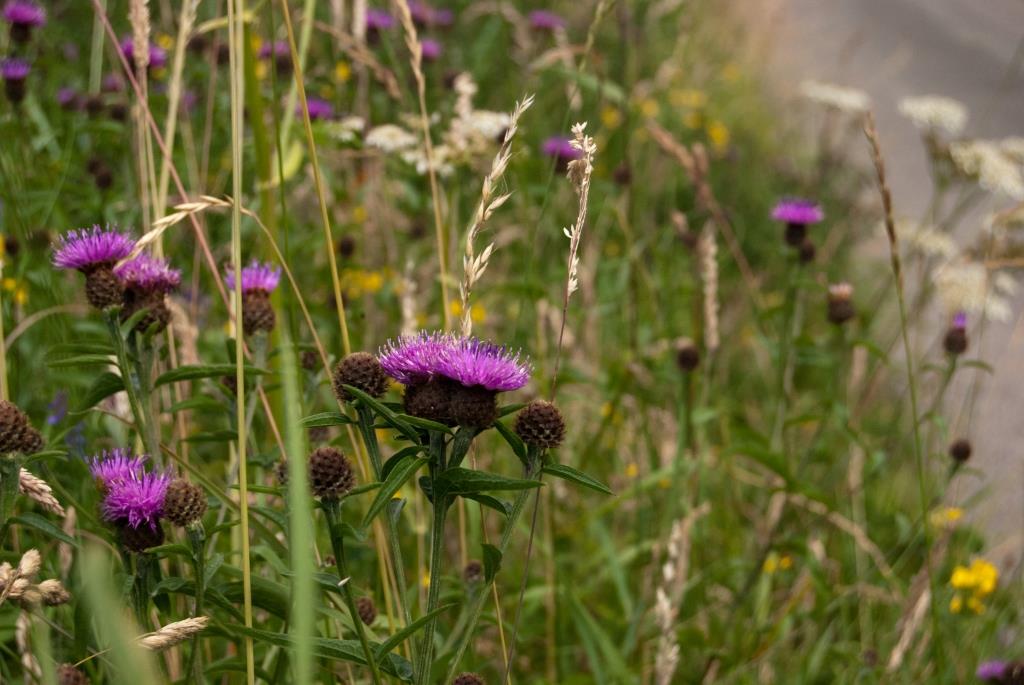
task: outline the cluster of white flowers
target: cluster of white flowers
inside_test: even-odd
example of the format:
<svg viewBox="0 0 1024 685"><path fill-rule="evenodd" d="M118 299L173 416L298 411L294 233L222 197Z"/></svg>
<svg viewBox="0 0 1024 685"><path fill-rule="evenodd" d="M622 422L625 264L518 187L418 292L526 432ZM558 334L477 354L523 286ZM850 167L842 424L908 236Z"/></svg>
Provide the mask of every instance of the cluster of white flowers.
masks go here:
<svg viewBox="0 0 1024 685"><path fill-rule="evenodd" d="M357 140L361 135L365 127L365 120L361 117L352 115L344 117L339 120L326 123L328 133L336 140L343 143L351 143Z"/></svg>
<svg viewBox="0 0 1024 685"><path fill-rule="evenodd" d="M959 141L950 145L950 152L953 162L961 173L976 179L979 185L990 192L1003 195L1014 200L1024 200L1024 168L1008 154L998 142L984 140Z"/></svg>
<svg viewBox="0 0 1024 685"><path fill-rule="evenodd" d="M901 114L910 119L914 126L921 130L932 132L941 130L947 134L955 136L962 132L967 122L968 112L963 104L953 99L943 96L927 95L903 98L899 103L898 108Z"/></svg>
<svg viewBox="0 0 1024 685"><path fill-rule="evenodd" d="M947 263L935 271L934 282L940 299L948 311L982 315L993 320L1003 322L1010 320L1012 313L1012 298L1017 290L1017 284L1013 277L1004 272L990 273L983 263L969 261Z"/></svg>
<svg viewBox="0 0 1024 685"><path fill-rule="evenodd" d="M436 174L443 177L448 176L454 171L452 160L452 150L449 146L441 144L433 147L433 166ZM400 155L403 160L414 167L419 174L424 175L428 172L430 165L425 150L421 145L401 151Z"/></svg>
<svg viewBox="0 0 1024 685"><path fill-rule="evenodd" d="M821 82L809 80L802 83L800 89L802 95L813 102L829 108L852 114L862 114L870 108L871 100L864 91Z"/></svg>
<svg viewBox="0 0 1024 685"><path fill-rule="evenodd" d="M369 147L375 148L387 153L403 151L416 146L418 142L416 135L405 129L393 124L385 124L369 129L364 142Z"/></svg>
<svg viewBox="0 0 1024 685"><path fill-rule="evenodd" d="M896 219L896 232L902 244L906 245L910 250L921 254L927 257L935 257L945 260L950 260L958 254L960 248L951 236L932 225L920 223L910 219ZM878 227L879 234L884 234L886 230L884 222L879 222Z"/></svg>

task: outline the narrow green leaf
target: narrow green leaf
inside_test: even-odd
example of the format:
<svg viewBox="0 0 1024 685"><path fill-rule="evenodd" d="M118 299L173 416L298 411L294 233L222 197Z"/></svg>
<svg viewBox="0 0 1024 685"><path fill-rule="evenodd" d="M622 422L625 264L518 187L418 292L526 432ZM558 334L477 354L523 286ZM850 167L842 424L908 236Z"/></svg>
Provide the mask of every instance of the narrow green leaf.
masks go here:
<svg viewBox="0 0 1024 685"><path fill-rule="evenodd" d="M483 493L476 493L463 495L465 498L470 499L495 510L507 517L511 514L512 508L511 503Z"/></svg>
<svg viewBox="0 0 1024 685"><path fill-rule="evenodd" d="M305 428L355 424L356 422L349 417L339 412L324 412L305 417L301 421L301 426Z"/></svg>
<svg viewBox="0 0 1024 685"><path fill-rule="evenodd" d="M213 364L211 365L188 365L180 366L161 375L156 380L153 386L157 387L175 382L211 378L219 378L225 376L234 376L236 372L235 364ZM246 366L245 374L249 375L268 374L267 370Z"/></svg>
<svg viewBox="0 0 1024 685"><path fill-rule="evenodd" d="M57 526L47 519L36 513L32 512L29 512L13 517L10 522L30 527L40 531L46 535L54 538L73 546L77 546L76 541Z"/></svg>
<svg viewBox="0 0 1024 685"><path fill-rule="evenodd" d="M425 458L412 454L408 454L400 462L391 468L388 476L382 485L366 514L361 525L365 528L376 516L409 479L424 465L429 461Z"/></svg>
<svg viewBox="0 0 1024 685"><path fill-rule="evenodd" d="M401 413L402 414L396 414L397 418L404 422L422 429L441 432L447 434L453 434L452 429L444 424L426 419Z"/></svg>
<svg viewBox="0 0 1024 685"><path fill-rule="evenodd" d="M496 421L494 425L498 432L505 440L522 463L526 464L527 458L527 449L521 438L510 429L506 425L500 421Z"/></svg>
<svg viewBox="0 0 1024 685"><path fill-rule="evenodd" d="M112 372L107 371L97 376L79 405L76 413L86 412L105 399L119 392L124 390L124 385L120 376Z"/></svg>
<svg viewBox="0 0 1024 685"><path fill-rule="evenodd" d="M414 442L418 442L419 436L413 427L401 419L397 413L387 407L382 403L361 390L352 386L347 385L343 385L345 390L368 406L392 426Z"/></svg>
<svg viewBox="0 0 1024 685"><path fill-rule="evenodd" d="M464 495L492 491L522 490L538 487L542 484L536 480L518 479L486 472L457 467L445 471L434 481L435 495Z"/></svg>
<svg viewBox="0 0 1024 685"><path fill-rule="evenodd" d="M501 568L503 555L501 551L494 545L486 543L482 545L482 551L485 582L489 584L492 582Z"/></svg>
<svg viewBox="0 0 1024 685"><path fill-rule="evenodd" d="M446 604L422 616L391 636L383 642L374 650L376 658L380 659L386 654L410 637L426 624L430 619L447 611L457 605L453 604Z"/></svg>
<svg viewBox="0 0 1024 685"><path fill-rule="evenodd" d="M610 495L614 494L606 485L582 472L572 467L561 464L547 464L542 468L542 472L551 475L555 476L602 493Z"/></svg>

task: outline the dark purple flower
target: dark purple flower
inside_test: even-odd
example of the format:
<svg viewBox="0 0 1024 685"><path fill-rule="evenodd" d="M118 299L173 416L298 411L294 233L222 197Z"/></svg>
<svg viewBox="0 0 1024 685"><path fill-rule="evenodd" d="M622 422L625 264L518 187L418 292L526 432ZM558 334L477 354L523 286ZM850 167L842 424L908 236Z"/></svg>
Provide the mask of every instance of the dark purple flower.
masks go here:
<svg viewBox="0 0 1024 685"><path fill-rule="evenodd" d="M167 62L167 52L161 47L151 42L149 46L149 58L148 67L154 69L166 66ZM131 36L121 39L120 48L125 58L131 64L135 64L134 59L134 42Z"/></svg>
<svg viewBox="0 0 1024 685"><path fill-rule="evenodd" d="M3 9L3 18L10 24L31 27L37 27L43 25L46 19L46 14L44 9L30 0L8 0Z"/></svg>
<svg viewBox="0 0 1024 685"><path fill-rule="evenodd" d="M988 682L999 682L1005 675L1010 663L1000 660L991 660L979 664L976 673L976 677L980 680Z"/></svg>
<svg viewBox="0 0 1024 685"><path fill-rule="evenodd" d="M53 259L53 265L58 268L84 270L100 265L110 265L128 256L136 244L131 237L124 233L94 225L91 229L72 230L59 238Z"/></svg>
<svg viewBox="0 0 1024 685"><path fill-rule="evenodd" d="M475 338L461 338L454 343L443 348L437 361L436 373L457 382L466 387L474 387L479 386L495 392L511 391L523 387L529 380L532 368L528 360L521 357L521 353L493 343Z"/></svg>
<svg viewBox="0 0 1024 685"><path fill-rule="evenodd" d="M101 83L101 90L106 93L112 93L121 92L124 87L123 81L119 75L113 73L109 73L104 76Z"/></svg>
<svg viewBox="0 0 1024 685"><path fill-rule="evenodd" d="M395 24L395 20L393 16L386 11L374 8L369 8L366 13L366 27L369 32L377 32L391 29Z"/></svg>
<svg viewBox="0 0 1024 685"><path fill-rule="evenodd" d="M104 519L110 522L124 521L134 529L146 524L155 530L163 513L163 505L168 485L173 478L168 474L152 472L139 474L135 477L115 480L107 484L107 492L103 502L102 509Z"/></svg>
<svg viewBox="0 0 1024 685"><path fill-rule="evenodd" d="M333 104L325 100L317 98L308 98L307 102L310 119L313 121L328 120L333 118L334 114ZM297 116L301 116L303 111L300 103L296 111Z"/></svg>
<svg viewBox="0 0 1024 685"><path fill-rule="evenodd" d="M166 260L159 260L143 253L114 269L114 273L125 283L126 287L152 293L159 292L168 293L180 286L181 280L181 271L171 268Z"/></svg>
<svg viewBox="0 0 1024 685"><path fill-rule="evenodd" d="M797 198L785 198L778 202L772 212L772 219L791 225L808 225L820 222L824 217L821 207L813 201Z"/></svg>
<svg viewBox="0 0 1024 685"><path fill-rule="evenodd" d="M260 291L268 293L273 291L279 283L281 272L280 267L275 268L268 264L263 264L254 259L249 266L243 267L241 279L241 288L243 292ZM235 280L233 272L229 270L225 276L225 282L228 289L232 291L235 287Z"/></svg>
<svg viewBox="0 0 1024 685"><path fill-rule="evenodd" d="M139 479L144 473L144 465L148 456L134 456L130 449L118 448L94 458L89 462L89 468L93 478L101 484L104 489L108 488L114 483L125 480Z"/></svg>
<svg viewBox="0 0 1024 685"><path fill-rule="evenodd" d="M564 18L553 12L545 10L534 10L529 13L528 18L531 28L538 30L553 31L565 28L566 22Z"/></svg>
<svg viewBox="0 0 1024 685"><path fill-rule="evenodd" d="M952 327L961 330L966 329L967 323L967 316L965 312L961 311L954 314L953 320Z"/></svg>
<svg viewBox="0 0 1024 685"><path fill-rule="evenodd" d="M410 0L409 5L410 13L415 23L421 27L434 26L448 26L452 24L454 20L454 14L451 9L443 8L435 8L426 3L419 0Z"/></svg>
<svg viewBox="0 0 1024 685"><path fill-rule="evenodd" d="M0 62L0 75L6 81L25 81L31 70L29 63L23 60L14 58L16 59L6 59Z"/></svg>
<svg viewBox="0 0 1024 685"><path fill-rule="evenodd" d="M438 361L443 351L456 344L456 340L452 335L442 332L429 332L424 331L416 335L406 336L390 341L379 350L378 357L381 364L387 374L405 385L413 385L426 382L434 375L438 367Z"/></svg>
<svg viewBox="0 0 1024 685"><path fill-rule="evenodd" d="M56 94L56 100L59 106L64 109L76 109L78 105L78 93L73 87L61 87Z"/></svg>
<svg viewBox="0 0 1024 685"><path fill-rule="evenodd" d="M289 43L284 40L277 40L279 41L267 42L262 43L258 51L258 59L282 58L286 58L290 57L290 50Z"/></svg>
<svg viewBox="0 0 1024 685"><path fill-rule="evenodd" d="M442 53L442 47L439 41L428 38L424 38L421 42L421 54L423 59L427 61L433 61L439 58Z"/></svg>

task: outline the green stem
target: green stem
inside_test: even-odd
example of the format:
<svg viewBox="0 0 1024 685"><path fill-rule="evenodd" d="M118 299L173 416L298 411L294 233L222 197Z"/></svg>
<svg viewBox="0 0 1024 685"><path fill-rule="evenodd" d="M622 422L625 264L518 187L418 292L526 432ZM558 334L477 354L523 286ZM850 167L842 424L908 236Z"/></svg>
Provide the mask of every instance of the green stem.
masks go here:
<svg viewBox="0 0 1024 685"><path fill-rule="evenodd" d="M202 615L202 606L205 587L205 530L201 522L187 528L187 536L191 545L195 580L195 599L193 611L193 618ZM184 672L192 672L195 683L204 683L205 679L202 662L199 634L193 637L188 669Z"/></svg>
<svg viewBox="0 0 1024 685"><path fill-rule="evenodd" d="M322 504L328 524L330 537L341 584L341 590L366 659L367 665L370 670L373 683L379 685L381 678L373 651L369 644L364 626L358 612L349 580L350 576L347 571L344 542L339 520L340 503L337 499L331 498L323 500Z"/></svg>
<svg viewBox="0 0 1024 685"><path fill-rule="evenodd" d="M134 580L132 592L132 603L140 626L144 631L147 627L148 621L147 615L149 600L149 578L152 567L156 562L155 557L147 553L137 553L133 555L135 564Z"/></svg>
<svg viewBox="0 0 1024 685"><path fill-rule="evenodd" d="M138 384L137 388L139 403L147 418L144 428L143 440L151 458L157 460L161 459L159 427L155 418L158 414L152 406L152 396L151 377L153 358L153 349L150 343L144 340L140 346L139 334L133 331L128 336L127 347L130 359L133 363Z"/></svg>
<svg viewBox="0 0 1024 685"><path fill-rule="evenodd" d="M427 615L437 608L439 602L441 579L441 563L443 555L444 527L448 508L452 501L450 497L438 496L437 490L432 488L432 519L430 553L429 582L426 611ZM429 684L434 648L434 633L437 622L436 616L429 620L425 626L414 675L416 685L425 685ZM432 487L437 480L438 476L446 470L446 457L445 434L435 431L430 431L430 475Z"/></svg>
<svg viewBox="0 0 1024 685"><path fill-rule="evenodd" d="M147 450L151 448L148 443L145 416L139 396L138 380L131 364L125 342L122 336L117 309L109 309L104 311L104 315L113 344L124 387L134 418L136 431L147 444ZM158 458L159 452L152 452L151 458Z"/></svg>

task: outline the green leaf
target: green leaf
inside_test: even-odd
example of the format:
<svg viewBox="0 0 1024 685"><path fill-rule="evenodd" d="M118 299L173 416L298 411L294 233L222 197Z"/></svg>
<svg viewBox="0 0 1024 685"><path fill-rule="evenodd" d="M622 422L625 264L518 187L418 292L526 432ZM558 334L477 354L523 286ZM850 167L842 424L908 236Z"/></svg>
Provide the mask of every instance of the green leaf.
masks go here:
<svg viewBox="0 0 1024 685"><path fill-rule="evenodd" d="M224 405L211 397L203 395L193 397L183 400L170 406L167 411L170 413L175 413L188 410L195 410L204 413L215 413L221 411L226 411Z"/></svg>
<svg viewBox="0 0 1024 685"><path fill-rule="evenodd" d="M457 467L446 470L434 480L434 496L465 495L491 491L499 491L522 490L538 487L542 484L536 480L532 480L511 478L497 474Z"/></svg>
<svg viewBox="0 0 1024 685"><path fill-rule="evenodd" d="M547 464L542 468L542 472L551 475L555 476L602 493L610 495L614 494L606 485L582 472L572 467L561 464Z"/></svg>
<svg viewBox="0 0 1024 685"><path fill-rule="evenodd" d="M356 422L349 417L339 412L323 412L303 418L300 423L305 428L355 424Z"/></svg>
<svg viewBox="0 0 1024 685"><path fill-rule="evenodd" d="M11 518L11 523L21 524L38 530L48 536L59 540L73 546L77 546L76 540L69 536L60 528L44 517L34 512L28 512Z"/></svg>
<svg viewBox="0 0 1024 685"><path fill-rule="evenodd" d="M506 441L523 464L527 464L527 449L521 438L503 423L497 420L494 425L498 432Z"/></svg>
<svg viewBox="0 0 1024 685"><path fill-rule="evenodd" d="M365 665L366 661L361 644L356 640L342 640L317 637L312 640L313 653L319 658L330 660L340 660ZM248 636L260 641L286 648L294 648L292 637L286 634L251 628L235 624L223 626L228 630L241 636ZM412 665L399 655L389 653L379 664L382 671L405 682L412 681ZM371 648L375 647L376 643L371 642Z"/></svg>
<svg viewBox="0 0 1024 685"><path fill-rule="evenodd" d="M396 414L397 418L404 422L425 430L441 432L447 434L453 434L452 428L441 423L418 417L412 416L405 414Z"/></svg>
<svg viewBox="0 0 1024 685"><path fill-rule="evenodd" d="M215 364L211 365L182 365L159 376L154 383L154 388L174 382L211 378L219 378L225 376L234 376L236 372L236 366L232 364ZM244 366L245 375L256 375L270 373L266 370L248 366Z"/></svg>
<svg viewBox="0 0 1024 685"><path fill-rule="evenodd" d="M366 514L361 525L365 528L376 516L411 477L424 465L428 462L427 458L418 456L414 453L406 455L394 466L390 470L388 476L382 485Z"/></svg>
<svg viewBox="0 0 1024 685"><path fill-rule="evenodd" d="M406 640L433 618L457 605L453 603L442 606L422 616L401 630L391 636L374 649L375 657L379 659Z"/></svg>
<svg viewBox="0 0 1024 685"><path fill-rule="evenodd" d="M105 399L119 392L124 390L124 385L120 376L112 372L107 371L97 376L82 400L76 413L86 412Z"/></svg>
<svg viewBox="0 0 1024 685"><path fill-rule="evenodd" d="M417 445L413 445L400 450L390 457L383 465L381 471L381 479L386 480L391 471L397 465L405 459L409 454L417 454L423 451L422 446Z"/></svg>
<svg viewBox="0 0 1024 685"><path fill-rule="evenodd" d="M506 517L511 516L512 507L511 503L482 493L464 495L465 498L470 499L497 511Z"/></svg>
<svg viewBox="0 0 1024 685"><path fill-rule="evenodd" d="M185 438L184 442L195 443L231 442L238 439L237 432L227 429L222 430L200 433Z"/></svg>
<svg viewBox="0 0 1024 685"><path fill-rule="evenodd" d="M51 368L56 369L97 365L109 365L113 362L109 353L107 354L86 354L49 360L46 364Z"/></svg>
<svg viewBox="0 0 1024 685"><path fill-rule="evenodd" d="M353 396L357 398L379 415L389 424L406 436L415 442L419 442L419 435L413 427L401 419L398 414L387 407L382 403L361 390L352 386L346 385L342 387Z"/></svg>
<svg viewBox="0 0 1024 685"><path fill-rule="evenodd" d="M503 554L496 546L484 542L482 549L485 582L489 584L492 582L501 568Z"/></svg>

